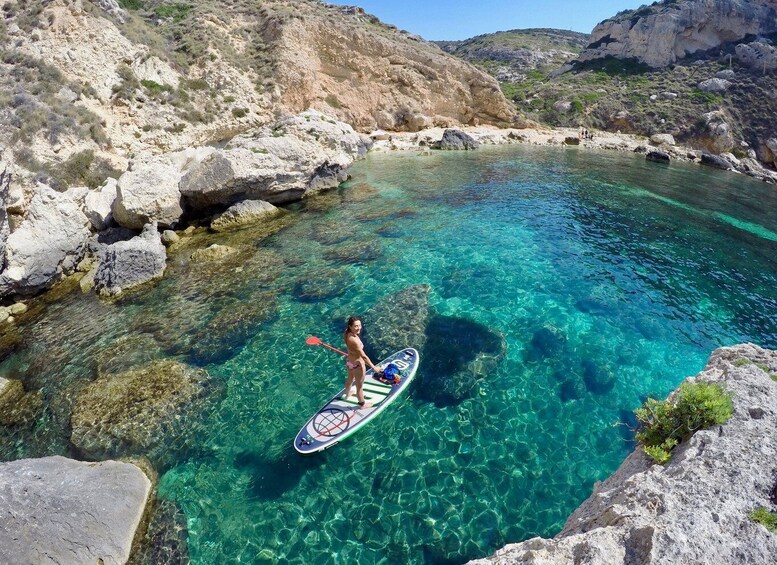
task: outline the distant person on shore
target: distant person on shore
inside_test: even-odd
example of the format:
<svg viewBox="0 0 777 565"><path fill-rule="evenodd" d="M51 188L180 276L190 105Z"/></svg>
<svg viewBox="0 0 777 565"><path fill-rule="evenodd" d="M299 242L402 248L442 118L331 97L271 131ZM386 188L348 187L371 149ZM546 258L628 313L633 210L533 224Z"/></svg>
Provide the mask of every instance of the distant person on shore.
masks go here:
<svg viewBox="0 0 777 565"><path fill-rule="evenodd" d="M351 393L351 387L355 382L356 388L356 394L358 405L365 408L372 406L372 402L365 402L363 388L366 375L366 363L376 372L378 371L377 367L371 361L364 351L362 342L360 336L362 329L362 321L357 317L349 317L344 334L344 339L347 350L346 362L347 372L347 378L345 384L345 393L342 399L347 400Z"/></svg>

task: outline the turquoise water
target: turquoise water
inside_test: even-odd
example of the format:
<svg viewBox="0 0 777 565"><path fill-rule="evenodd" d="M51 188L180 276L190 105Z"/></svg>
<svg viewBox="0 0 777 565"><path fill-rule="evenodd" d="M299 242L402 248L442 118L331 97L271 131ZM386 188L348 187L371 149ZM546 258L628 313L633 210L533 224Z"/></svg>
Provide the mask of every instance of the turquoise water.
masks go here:
<svg viewBox="0 0 777 565"><path fill-rule="evenodd" d="M320 563L458 563L489 554L506 543L558 533L568 515L631 451L631 412L649 395L663 397L685 377L699 372L713 348L748 341L777 349L777 190L743 177L694 166L661 166L634 155L513 146L458 153L372 155L352 168L353 179L338 190L294 207L279 231L247 230L227 236L199 235L174 255L164 281L112 305L76 292L44 308L39 320L23 331L24 347L0 365L0 375L24 381L27 391L40 391L44 407L31 425L0 428L1 459L75 452L69 442L69 417L74 397L113 356L104 350L129 334L130 364L168 355L206 368L218 392L205 412L186 418L146 454L160 472L159 497L167 511L157 522L153 562L176 562L186 550L194 563L263 562ZM373 425L318 457L301 458L290 443L308 417L342 385L344 370L339 355L303 343L310 334L341 348L341 326L348 315L390 310L416 290L428 313L412 344L422 352L418 380ZM222 242L240 249L239 255L210 267L188 263L191 248ZM175 522L186 530L170 537ZM365 341L370 345L370 323L365 324Z"/></svg>

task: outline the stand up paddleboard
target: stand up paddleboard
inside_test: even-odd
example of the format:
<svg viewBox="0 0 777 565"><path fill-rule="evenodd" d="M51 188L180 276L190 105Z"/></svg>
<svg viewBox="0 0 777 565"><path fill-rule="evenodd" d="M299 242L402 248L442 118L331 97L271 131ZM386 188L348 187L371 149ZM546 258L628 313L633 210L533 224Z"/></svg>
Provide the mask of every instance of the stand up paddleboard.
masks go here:
<svg viewBox="0 0 777 565"><path fill-rule="evenodd" d="M359 406L354 392L347 400L343 400L345 389L330 399L299 431L294 441L294 447L300 454L310 454L324 450L349 437L385 409L409 384L415 375L419 362L418 352L412 348L406 348L381 361L377 366L381 368L392 362L399 370L400 382L396 384L387 384L377 379L371 369L366 374L364 385L364 397L367 402L373 402L372 406L365 408Z"/></svg>

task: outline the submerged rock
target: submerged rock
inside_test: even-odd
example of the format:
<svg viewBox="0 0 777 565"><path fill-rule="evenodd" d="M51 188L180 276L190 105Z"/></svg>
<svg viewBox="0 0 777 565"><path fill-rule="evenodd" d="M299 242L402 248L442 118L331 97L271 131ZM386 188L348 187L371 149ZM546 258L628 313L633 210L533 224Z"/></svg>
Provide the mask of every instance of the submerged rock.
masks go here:
<svg viewBox="0 0 777 565"><path fill-rule="evenodd" d="M161 499L154 509L143 539L139 542L140 549L134 554L130 565L150 564L159 565L183 565L191 562L188 547L188 533L186 516L182 508L175 501Z"/></svg>
<svg viewBox="0 0 777 565"><path fill-rule="evenodd" d="M370 240L354 242L343 245L327 250L324 255L326 259L341 265L354 264L364 264L377 261L383 256L383 247L379 241Z"/></svg>
<svg viewBox="0 0 777 565"><path fill-rule="evenodd" d="M421 374L421 384L417 389L419 396L442 406L458 403L471 396L479 380L486 378L494 372L506 354L506 343L504 337L481 324L467 319L436 315L430 319L426 332L426 343L420 356L424 361Z"/></svg>
<svg viewBox="0 0 777 565"><path fill-rule="evenodd" d="M200 262L215 261L222 260L238 252L238 250L229 246L216 244L209 245L209 247L195 250L190 257L191 261L196 263Z"/></svg>
<svg viewBox="0 0 777 565"><path fill-rule="evenodd" d="M670 161L670 157L668 153L662 151L654 150L650 150L646 156L646 160L649 161L668 164Z"/></svg>
<svg viewBox="0 0 777 565"><path fill-rule="evenodd" d="M0 523L0 563L126 563L130 555L133 540L151 492L152 486L146 475L134 464L106 461L96 463L76 461L59 456L38 459L26 459L0 464L0 507L8 509Z"/></svg>
<svg viewBox="0 0 777 565"><path fill-rule="evenodd" d="M213 390L207 373L173 360L159 360L126 372L97 379L84 388L76 399L71 418L71 442L84 455L94 458L135 455L146 455L156 448L166 451L174 449L191 427L187 420L204 405Z"/></svg>
<svg viewBox="0 0 777 565"><path fill-rule="evenodd" d="M426 328L429 316L429 294L432 288L426 284L409 286L386 297L364 315L364 334L368 354L372 360L376 362L405 347L412 347L422 351L426 341Z"/></svg>
<svg viewBox="0 0 777 565"><path fill-rule="evenodd" d="M249 299L230 304L217 313L195 333L191 341L191 348L189 354L193 362L199 365L224 362L238 354L242 348L259 330L262 325L272 320L277 316L278 308L276 297L274 293L267 292L253 294Z"/></svg>
<svg viewBox="0 0 777 565"><path fill-rule="evenodd" d="M335 268L317 271L314 277L306 276L298 280L294 287L293 294L299 301L308 302L322 301L341 296L345 293L353 282L353 277L347 270L340 268Z"/></svg>
<svg viewBox="0 0 777 565"><path fill-rule="evenodd" d="M539 361L543 359L560 355L566 346L567 338L563 331L552 326L545 326L534 332L529 347L524 354L527 361Z"/></svg>
<svg viewBox="0 0 777 565"><path fill-rule="evenodd" d="M25 392L24 388L21 382L17 380L11 380L0 377L0 425L9 426L27 425L33 423L36 415L42 406L42 400L39 392Z"/></svg>
<svg viewBox="0 0 777 565"><path fill-rule="evenodd" d="M552 539L535 538L506 546L491 557L469 562L482 565L493 563L560 564L578 562L583 555L586 563L608 564L639 563L647 565L670 563L772 563L777 552L777 536L748 517L758 507L773 509L775 488L774 463L777 459L777 442L773 433L777 426L777 383L770 375L777 375L777 353L749 344L714 350L705 368L695 379L723 384L733 395L734 415L726 424L697 432L674 449L667 465L657 465L639 446L608 479L595 485L593 494L568 518L562 531Z"/></svg>

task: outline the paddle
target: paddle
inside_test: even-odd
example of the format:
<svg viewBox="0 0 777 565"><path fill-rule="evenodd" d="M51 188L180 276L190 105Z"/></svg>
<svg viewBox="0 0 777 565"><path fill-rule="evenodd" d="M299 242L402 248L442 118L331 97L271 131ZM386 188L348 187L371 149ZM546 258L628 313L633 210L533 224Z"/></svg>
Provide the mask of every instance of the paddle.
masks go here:
<svg viewBox="0 0 777 565"><path fill-rule="evenodd" d="M321 341L318 337L314 336L310 336L310 337L306 339L306 344L311 345L321 345L325 347L342 355L346 355L348 354Z"/></svg>

